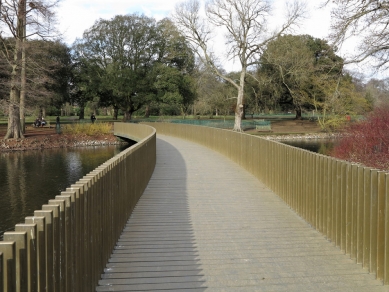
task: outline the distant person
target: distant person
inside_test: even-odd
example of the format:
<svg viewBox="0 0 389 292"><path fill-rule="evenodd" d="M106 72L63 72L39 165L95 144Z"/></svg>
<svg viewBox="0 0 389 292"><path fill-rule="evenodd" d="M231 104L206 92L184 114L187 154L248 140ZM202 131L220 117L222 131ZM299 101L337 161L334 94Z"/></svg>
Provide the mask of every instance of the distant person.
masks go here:
<svg viewBox="0 0 389 292"><path fill-rule="evenodd" d="M57 116L56 121L56 131L59 135L60 131L60 118L61 117Z"/></svg>
<svg viewBox="0 0 389 292"><path fill-rule="evenodd" d="M47 123L43 117L42 118L41 123L41 127L45 126Z"/></svg>
<svg viewBox="0 0 389 292"><path fill-rule="evenodd" d="M40 127L41 123L40 119L38 118L37 117L34 123L34 127Z"/></svg>
<svg viewBox="0 0 389 292"><path fill-rule="evenodd" d="M95 122L96 118L94 114L91 115L91 120L92 124Z"/></svg>

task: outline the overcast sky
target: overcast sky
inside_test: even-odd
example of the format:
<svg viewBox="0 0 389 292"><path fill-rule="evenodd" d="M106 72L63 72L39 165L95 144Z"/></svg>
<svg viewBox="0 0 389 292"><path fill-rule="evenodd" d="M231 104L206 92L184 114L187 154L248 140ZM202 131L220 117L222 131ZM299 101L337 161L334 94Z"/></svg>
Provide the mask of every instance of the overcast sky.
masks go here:
<svg viewBox="0 0 389 292"><path fill-rule="evenodd" d="M104 0L62 0L58 11L58 15L60 27L65 36L65 41L70 44L74 41L76 37L81 37L83 32L94 24L95 21L101 18L105 19L109 19L117 15L121 15L135 13L144 14L148 16L153 17L159 20L170 15L177 3L182 2L179 0L112 0L108 1ZM301 27L301 33L306 33L322 38L326 36L329 28L330 16L329 10L318 9L318 6L322 0L310 0L308 6L309 13L308 17ZM281 10L284 6L284 0L274 0L274 8ZM276 17L281 17L281 13L276 12Z"/></svg>
<svg viewBox="0 0 389 292"><path fill-rule="evenodd" d="M84 31L91 27L97 19L110 19L117 15L122 15L136 13L142 14L159 20L170 15L174 10L175 5L182 0L82 0L62 0L59 8L57 14L59 22L59 27L64 36L65 42L70 45L74 42L76 38L81 38ZM300 27L294 34L308 34L320 38L326 38L328 34L330 25L330 13L329 9L318 9L323 0L307 0L307 9L309 12L306 19L302 23ZM272 0L275 10L273 19L278 20L282 18L285 0ZM237 69L234 64L226 64L225 69L229 71Z"/></svg>

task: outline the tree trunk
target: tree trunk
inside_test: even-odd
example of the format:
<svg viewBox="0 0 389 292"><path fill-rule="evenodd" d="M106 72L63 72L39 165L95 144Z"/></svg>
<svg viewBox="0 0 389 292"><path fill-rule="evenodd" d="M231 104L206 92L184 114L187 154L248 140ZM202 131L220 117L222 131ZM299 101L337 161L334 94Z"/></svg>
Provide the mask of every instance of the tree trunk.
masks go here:
<svg viewBox="0 0 389 292"><path fill-rule="evenodd" d="M187 118L186 117L186 108L184 106L180 106L182 107L180 108L183 119Z"/></svg>
<svg viewBox="0 0 389 292"><path fill-rule="evenodd" d="M244 115L244 91L245 75L246 71L244 67L243 66L240 77L240 82L238 92L237 102L235 110L235 119L233 131L237 131L240 132L242 131L241 124L242 118Z"/></svg>
<svg viewBox="0 0 389 292"><path fill-rule="evenodd" d="M239 104L236 105L235 114L235 118L233 131L236 131L241 132L241 126L242 112L241 108Z"/></svg>
<svg viewBox="0 0 389 292"><path fill-rule="evenodd" d="M245 120L246 118L246 106L247 105L243 104L242 103L243 107L242 120Z"/></svg>
<svg viewBox="0 0 389 292"><path fill-rule="evenodd" d="M21 67L21 79L20 102L20 116L21 130L24 135L25 131L25 110L26 88L26 1L24 0L20 2L20 8L18 8L23 10L21 11L20 12L20 17L22 34L21 43L21 62L22 60Z"/></svg>
<svg viewBox="0 0 389 292"><path fill-rule="evenodd" d="M302 111L300 107L296 107L295 112L296 110L296 115L295 119L298 120L302 120Z"/></svg>
<svg viewBox="0 0 389 292"><path fill-rule="evenodd" d="M7 132L4 138L6 139L13 138L24 138L20 122L20 93L21 73L22 49L22 42L24 31L24 20L25 15L24 10L25 4L25 0L21 0L18 4L18 10L17 23L15 43L15 47L13 53L14 57L12 66L11 81L10 100L8 122L8 127Z"/></svg>
<svg viewBox="0 0 389 292"><path fill-rule="evenodd" d="M149 105L146 105L145 113L144 117L147 118L149 118L150 114L150 112Z"/></svg>
<svg viewBox="0 0 389 292"><path fill-rule="evenodd" d="M20 54L15 52L15 63L13 66L13 70L11 76L11 81L10 100L8 121L8 125L7 132L4 139L17 138L24 138L21 128L20 121L20 92L18 87L20 80L20 70L18 64L20 60ZM16 41L15 51L19 51L19 40Z"/></svg>
<svg viewBox="0 0 389 292"><path fill-rule="evenodd" d="M21 76L21 81L20 100L20 125L22 133L25 134L25 109L26 89L26 64L25 45L23 40L22 45L22 57Z"/></svg>
<svg viewBox="0 0 389 292"><path fill-rule="evenodd" d="M126 122L126 121L130 121L132 116L132 112L128 110L127 110L125 111L124 112L123 121Z"/></svg>
<svg viewBox="0 0 389 292"><path fill-rule="evenodd" d="M114 107L113 118L115 120L119 119L118 118L118 113L119 109L116 107Z"/></svg>
<svg viewBox="0 0 389 292"><path fill-rule="evenodd" d="M4 138L4 139L17 138L24 138L24 136L21 130L20 122L20 118L19 97L20 93L16 86L11 87L10 98L11 103L10 101L8 120L8 125L7 132Z"/></svg>
<svg viewBox="0 0 389 292"><path fill-rule="evenodd" d="M81 120L85 119L85 107L84 106L80 106L79 119Z"/></svg>
<svg viewBox="0 0 389 292"><path fill-rule="evenodd" d="M22 133L25 134L25 93L26 93L25 89L26 79L25 72L22 72L26 70L24 69L22 69L21 90L20 93L20 125ZM23 68L24 65L22 65L22 68Z"/></svg>

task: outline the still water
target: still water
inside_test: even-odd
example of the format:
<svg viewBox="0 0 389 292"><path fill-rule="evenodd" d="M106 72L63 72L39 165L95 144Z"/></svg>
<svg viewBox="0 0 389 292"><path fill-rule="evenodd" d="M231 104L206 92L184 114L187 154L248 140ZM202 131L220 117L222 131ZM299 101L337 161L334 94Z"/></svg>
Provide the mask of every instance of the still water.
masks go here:
<svg viewBox="0 0 389 292"><path fill-rule="evenodd" d="M307 150L321 154L325 155L329 155L329 154L332 150L337 140L333 139L312 139L310 140L292 140L280 141L283 143L289 145Z"/></svg>
<svg viewBox="0 0 389 292"><path fill-rule="evenodd" d="M42 205L47 203L49 199L52 199L62 191L91 171L126 148L131 144L123 144L119 146L86 147L63 149L50 149L19 152L0 153L0 240L4 231L15 229L13 225L24 222L25 216L32 216L35 210L40 210Z"/></svg>

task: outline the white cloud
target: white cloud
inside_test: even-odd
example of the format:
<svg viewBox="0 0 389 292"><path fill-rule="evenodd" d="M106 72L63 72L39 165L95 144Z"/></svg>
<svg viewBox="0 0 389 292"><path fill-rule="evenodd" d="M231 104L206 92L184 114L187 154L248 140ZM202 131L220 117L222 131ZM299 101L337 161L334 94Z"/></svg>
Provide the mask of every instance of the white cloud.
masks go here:
<svg viewBox="0 0 389 292"><path fill-rule="evenodd" d="M97 0L92 1L88 0L63 0L60 5L57 11L59 22L59 30L63 33L65 42L69 44L73 43L76 38L82 37L83 32L91 27L99 19L110 19L117 15L122 15L134 13L144 14L148 16L151 16L159 20L169 15L170 11L174 9L175 4L178 0L165 1L151 0L135 0L130 1L120 0L113 0L109 1Z"/></svg>
<svg viewBox="0 0 389 292"><path fill-rule="evenodd" d="M144 14L151 17L155 17L158 20L168 16L174 9L175 5L182 0L170 0L166 1L156 0L113 0L109 1L103 0L62 0L58 10L58 14L60 25L60 30L64 33L66 42L71 43L78 37L82 37L82 33L93 25L95 21L100 18L109 19L116 15L134 13ZM307 5L310 12L310 17L302 23L297 33L307 33L320 38L325 37L328 31L330 18L328 10L318 10L318 4L311 3L319 1L312 1ZM275 8L274 19L281 19L285 1L283 0L273 0L273 6Z"/></svg>

